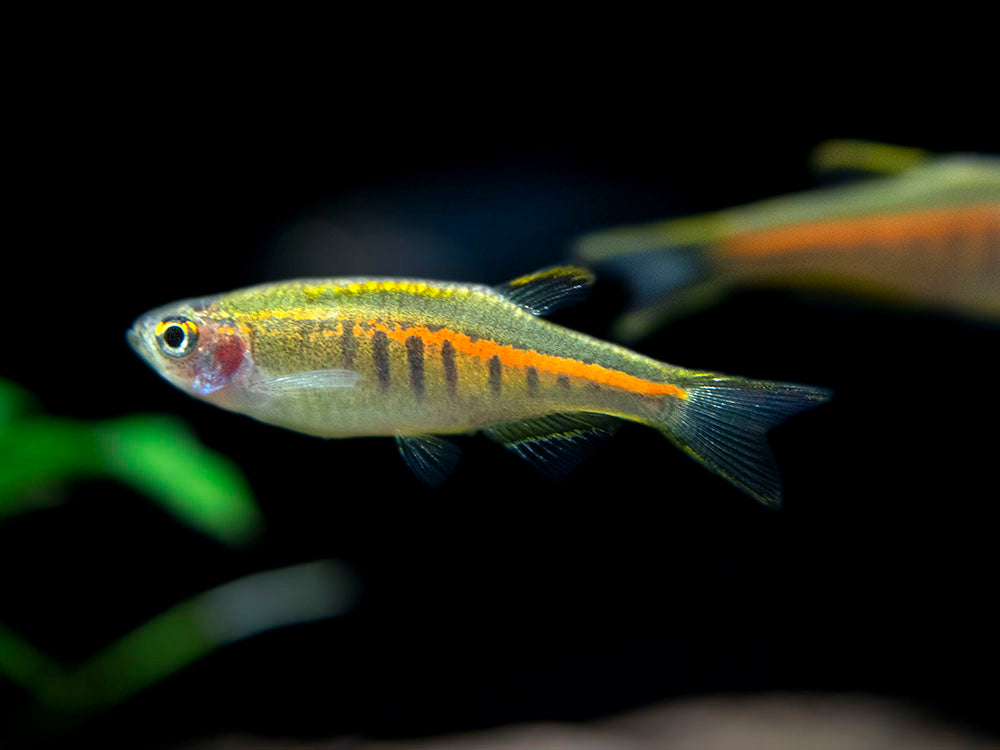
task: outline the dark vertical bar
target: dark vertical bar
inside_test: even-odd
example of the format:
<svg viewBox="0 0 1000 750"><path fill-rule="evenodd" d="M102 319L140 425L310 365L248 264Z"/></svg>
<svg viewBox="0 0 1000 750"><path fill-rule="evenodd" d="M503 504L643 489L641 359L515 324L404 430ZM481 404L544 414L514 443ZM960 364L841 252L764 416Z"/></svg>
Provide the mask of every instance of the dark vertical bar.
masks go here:
<svg viewBox="0 0 1000 750"><path fill-rule="evenodd" d="M494 355L488 360L489 372L489 381L491 392L495 395L499 395L501 391L502 379L502 365L498 355Z"/></svg>
<svg viewBox="0 0 1000 750"><path fill-rule="evenodd" d="M358 345L354 332L354 320L349 320L342 323L343 332L341 338L341 343L344 367L346 369L353 369L354 363L357 355Z"/></svg>
<svg viewBox="0 0 1000 750"><path fill-rule="evenodd" d="M533 366L528 366L526 369L526 383L529 396L533 397L537 397L539 393L539 377L537 369Z"/></svg>
<svg viewBox="0 0 1000 750"><path fill-rule="evenodd" d="M372 338L373 356L374 365L379 391L384 392L390 387L390 368L388 348L389 344L387 336L385 332L379 330L374 333Z"/></svg>
<svg viewBox="0 0 1000 750"><path fill-rule="evenodd" d="M458 376L455 357L455 350L452 344L448 340L444 340L442 345L441 356L445 382L449 396L455 396L457 392Z"/></svg>
<svg viewBox="0 0 1000 750"><path fill-rule="evenodd" d="M982 248L985 252L984 265L984 278L996 278L1000 273L1000 222L996 222L988 225L984 234Z"/></svg>
<svg viewBox="0 0 1000 750"><path fill-rule="evenodd" d="M571 384L570 381L569 376L565 374L559 374L557 378L557 382L560 387L567 389L569 389Z"/></svg>
<svg viewBox="0 0 1000 750"><path fill-rule="evenodd" d="M423 398L425 391L424 371L425 357L424 341L419 336L410 336L406 338L405 343L410 373L410 382L414 395L418 398Z"/></svg>

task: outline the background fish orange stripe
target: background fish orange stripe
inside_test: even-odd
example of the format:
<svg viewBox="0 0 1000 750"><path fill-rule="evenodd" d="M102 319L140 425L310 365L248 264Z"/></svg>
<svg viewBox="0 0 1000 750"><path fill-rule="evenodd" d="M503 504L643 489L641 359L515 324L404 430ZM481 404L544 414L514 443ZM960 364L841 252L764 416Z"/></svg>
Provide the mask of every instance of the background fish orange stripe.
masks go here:
<svg viewBox="0 0 1000 750"><path fill-rule="evenodd" d="M994 229L1000 229L1000 205L992 203L963 207L952 207L915 212L910 212L821 221L745 233L719 243L720 252L736 255L751 255L779 253L814 248L826 250L832 245L840 246L864 244L895 245L905 247L906 243L926 239L940 241L956 234L981 236Z"/></svg>

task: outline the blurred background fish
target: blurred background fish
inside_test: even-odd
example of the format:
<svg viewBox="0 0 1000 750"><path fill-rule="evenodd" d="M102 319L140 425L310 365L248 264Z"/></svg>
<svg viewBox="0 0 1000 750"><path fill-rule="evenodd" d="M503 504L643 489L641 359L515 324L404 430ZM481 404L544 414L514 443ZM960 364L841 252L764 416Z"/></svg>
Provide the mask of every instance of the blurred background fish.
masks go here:
<svg viewBox="0 0 1000 750"><path fill-rule="evenodd" d="M971 154L939 156L914 148L859 141L830 141L817 148L812 161L819 173L848 182L699 215L589 233L576 241L575 259L624 285L628 308L615 324L616 335L626 340L640 338L668 318L710 304L735 287L827 288L858 296L939 309L986 320L1000 321L1000 157Z"/></svg>

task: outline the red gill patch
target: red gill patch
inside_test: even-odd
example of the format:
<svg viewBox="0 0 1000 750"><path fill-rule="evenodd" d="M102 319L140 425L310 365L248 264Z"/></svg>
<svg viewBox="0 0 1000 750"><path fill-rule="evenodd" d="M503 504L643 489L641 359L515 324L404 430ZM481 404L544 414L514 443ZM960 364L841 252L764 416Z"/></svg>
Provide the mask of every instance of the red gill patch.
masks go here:
<svg viewBox="0 0 1000 750"><path fill-rule="evenodd" d="M245 344L238 336L232 335L220 336L214 350L214 357L218 366L218 375L227 380L233 375L243 362L245 350Z"/></svg>

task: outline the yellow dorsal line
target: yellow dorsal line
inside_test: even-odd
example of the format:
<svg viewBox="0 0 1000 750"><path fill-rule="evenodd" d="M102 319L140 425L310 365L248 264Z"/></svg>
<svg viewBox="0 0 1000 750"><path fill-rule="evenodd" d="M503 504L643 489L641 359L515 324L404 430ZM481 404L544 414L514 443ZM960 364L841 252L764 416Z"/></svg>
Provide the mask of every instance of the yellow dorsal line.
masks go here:
<svg viewBox="0 0 1000 750"><path fill-rule="evenodd" d="M298 287L302 294L308 301L317 301L325 294L355 296L375 292L400 293L431 298L465 297L478 290L455 287L441 287L422 282L388 280L386 281L361 281L338 285L315 284ZM337 308L320 306L301 305L292 307L274 307L252 312L235 312L232 316L241 320L258 321L273 319L312 320L327 320L337 315ZM284 292L295 285L285 285L273 288L270 293Z"/></svg>

